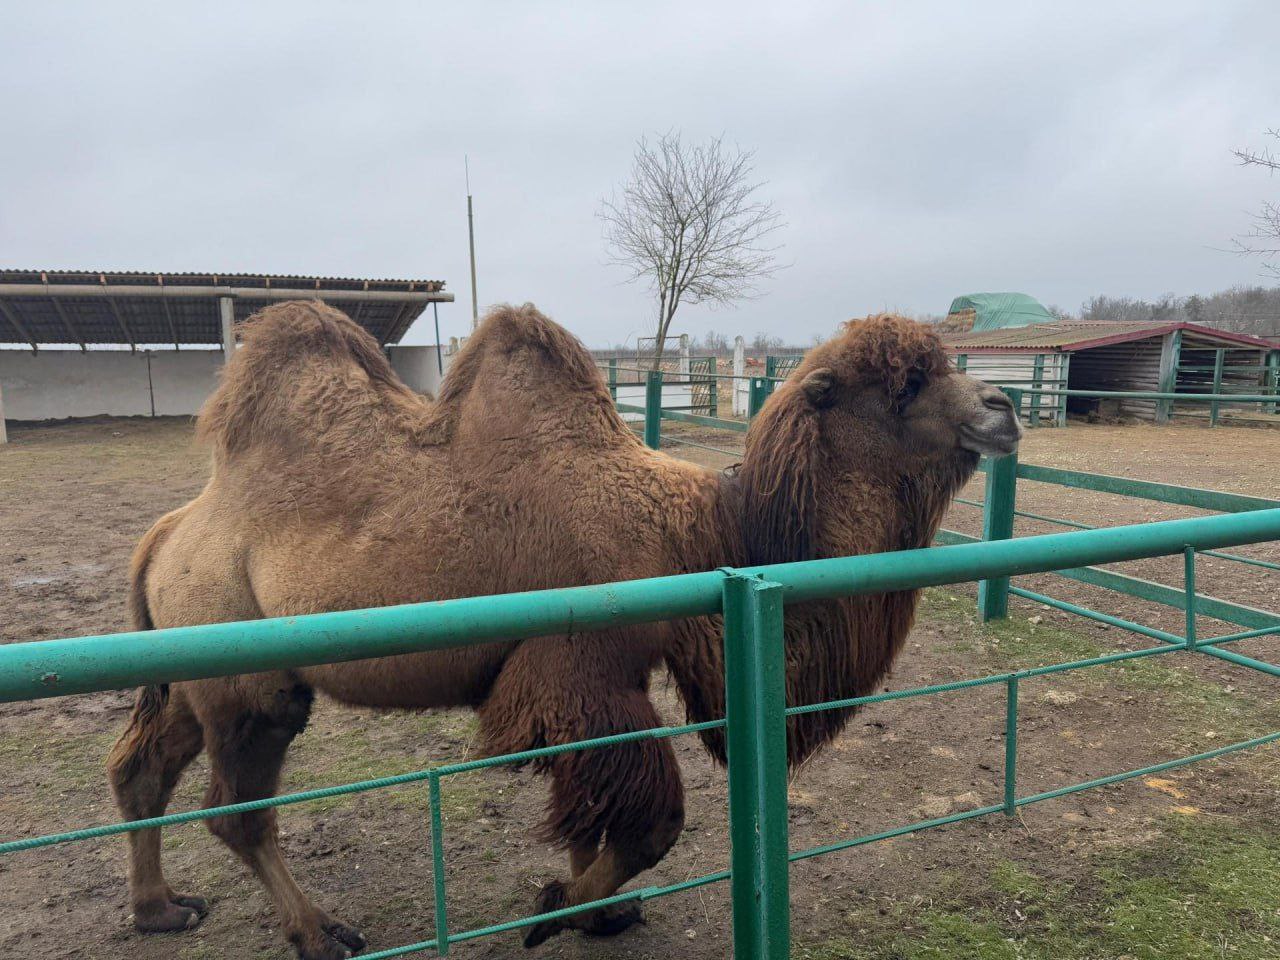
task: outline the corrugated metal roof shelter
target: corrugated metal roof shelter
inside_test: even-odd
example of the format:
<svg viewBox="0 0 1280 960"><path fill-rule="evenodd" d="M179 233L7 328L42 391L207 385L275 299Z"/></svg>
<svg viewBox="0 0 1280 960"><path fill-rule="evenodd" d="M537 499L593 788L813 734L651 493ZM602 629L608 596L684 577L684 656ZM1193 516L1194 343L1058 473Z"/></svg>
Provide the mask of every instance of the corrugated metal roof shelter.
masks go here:
<svg viewBox="0 0 1280 960"><path fill-rule="evenodd" d="M1077 321L1054 321L1047 324L1037 324L1008 329L949 333L942 335L949 350L953 352L979 353L1003 351L1024 351L1030 349L1060 350L1068 352L1159 336L1179 330L1213 341L1269 349L1280 347L1280 343L1249 335L1225 331L1186 322L1161 324L1148 321L1138 322L1104 323Z"/></svg>
<svg viewBox="0 0 1280 960"><path fill-rule="evenodd" d="M453 301L441 280L388 280L276 275L60 271L0 269L0 343L24 343L35 351L43 344L76 344L84 351L91 344L127 345L135 349L140 345L224 345L231 326L276 300L319 298L345 311L384 344L396 344L429 303Z"/></svg>
<svg viewBox="0 0 1280 960"><path fill-rule="evenodd" d="M342 310L375 337L408 387L432 393L445 367L439 346L404 346L397 343L428 304L453 301L442 281L339 278L273 275L0 270L0 344L22 344L30 350L0 349L0 443L5 442L3 393L7 393L11 420L40 420L99 415L187 415L195 413L215 386L223 361L235 350L235 325L272 302L293 299L320 299Z"/></svg>
<svg viewBox="0 0 1280 960"><path fill-rule="evenodd" d="M951 304L946 322L950 329L981 331L1020 327L1030 324L1051 323L1057 319L1038 301L1029 295L1015 292L1000 293L975 293L955 298Z"/></svg>
<svg viewBox="0 0 1280 960"><path fill-rule="evenodd" d="M1188 323L1129 322L1105 323L1060 320L1012 328L941 332L948 351L974 376L1005 386L1051 389L1255 394L1275 392L1280 362L1280 342ZM1068 411L1083 413L1096 410L1164 421L1174 414L1174 402L1132 399L1111 400L1041 395L1037 401L1028 400L1032 421L1064 424ZM1178 415L1207 416L1202 404L1177 410Z"/></svg>

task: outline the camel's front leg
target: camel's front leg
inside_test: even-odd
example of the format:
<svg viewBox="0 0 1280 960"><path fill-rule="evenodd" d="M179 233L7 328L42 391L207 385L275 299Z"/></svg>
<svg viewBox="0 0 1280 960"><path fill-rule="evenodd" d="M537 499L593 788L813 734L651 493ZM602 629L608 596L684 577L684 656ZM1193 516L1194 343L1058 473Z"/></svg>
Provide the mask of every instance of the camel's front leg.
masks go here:
<svg viewBox="0 0 1280 960"><path fill-rule="evenodd" d="M553 784L548 834L569 845L572 879L548 883L538 896L535 913L545 913L613 896L629 880L658 863L678 838L684 823L683 792L676 761L668 740L658 740L609 747L560 756L552 766ZM575 929L599 936L616 935L644 918L639 902L632 902L588 911L538 923L527 930L525 946L534 947L562 930ZM612 723L604 730L594 730L581 738L659 726L660 720L643 691L614 692L606 708ZM595 841L603 835L604 841L597 853Z"/></svg>

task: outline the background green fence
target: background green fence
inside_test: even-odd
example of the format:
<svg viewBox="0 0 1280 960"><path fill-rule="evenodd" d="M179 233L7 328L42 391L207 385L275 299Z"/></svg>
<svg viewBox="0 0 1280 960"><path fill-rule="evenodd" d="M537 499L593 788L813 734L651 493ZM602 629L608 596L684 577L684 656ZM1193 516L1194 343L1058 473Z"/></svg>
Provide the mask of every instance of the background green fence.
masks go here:
<svg viewBox="0 0 1280 960"><path fill-rule="evenodd" d="M1020 416L1031 427L1067 425L1067 401L1069 397L1114 401L1137 400L1156 402L1159 422L1175 416L1206 419L1211 426L1219 425L1224 407L1251 408L1264 415L1273 416L1280 412L1280 350L1268 352L1265 363L1248 365L1230 362L1227 349L1193 351L1188 362L1179 364L1170 382L1195 385L1197 391L1068 389L1069 354L1056 359L1051 354L1019 355L1001 359L1006 373L991 381L1009 392L1018 391ZM763 373L736 375L719 371L717 357L691 357L687 375L673 368L680 362L674 358L664 359L661 371L634 358L615 358L599 361L617 400L616 386L625 380L635 385L657 371L667 384L691 384L694 402L679 410L719 418L719 397L732 393L735 380L751 381L748 419L753 417L778 382L784 381L803 361L804 354L765 355ZM963 352L955 357L956 368L966 371L971 357ZM629 412L643 412L633 405Z"/></svg>
<svg viewBox="0 0 1280 960"><path fill-rule="evenodd" d="M1223 406L1254 407L1259 414L1274 415L1280 410L1280 350L1269 351L1263 364L1241 364L1229 361L1229 351L1223 348L1212 350L1187 350L1188 362L1180 362L1158 390L1070 389L1068 382L1070 354L1058 355L1059 373L1054 377L1055 355L1046 354L1002 356L1000 364L1006 372L990 380L999 387L1021 391L1020 413L1031 428L1050 423L1067 426L1067 397L1106 400L1139 400L1156 402L1158 423L1179 416L1207 419L1211 426L1218 425ZM962 353L954 357L957 368L965 372L970 367L970 356ZM1183 384L1196 388L1180 391L1174 388ZM983 379L981 369L974 374Z"/></svg>

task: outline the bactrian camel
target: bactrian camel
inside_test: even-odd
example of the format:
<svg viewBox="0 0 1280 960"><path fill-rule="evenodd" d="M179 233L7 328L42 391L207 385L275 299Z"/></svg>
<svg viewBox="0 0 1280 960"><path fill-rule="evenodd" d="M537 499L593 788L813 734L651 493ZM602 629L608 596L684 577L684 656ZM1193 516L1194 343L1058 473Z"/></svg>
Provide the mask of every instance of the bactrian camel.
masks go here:
<svg viewBox="0 0 1280 960"><path fill-rule="evenodd" d="M132 562L131 615L138 629L232 621L632 579L715 569L928 546L955 491L972 476L981 454L1008 454L1021 434L1010 403L1000 391L954 370L930 329L893 315L854 321L813 351L770 398L748 432L742 465L721 473L644 447L622 419L590 355L574 337L529 306L495 308L456 358L434 403L401 384L375 340L343 314L316 301L271 305L242 327L243 342L199 417L198 434L213 447L212 477L198 498L160 519L141 540ZM377 709L472 708L479 713L484 749L499 754L660 725L648 689L656 667L669 670L692 722L721 717L725 705L719 618L696 619L145 688L108 764L115 796L129 820L161 815L183 770L203 748L210 758L209 806L273 796L289 744L305 727L316 690L344 704ZM568 851L570 878L544 886L535 905L542 912L606 897L663 857L683 829L683 789L673 750L664 739L566 754L541 765L551 782L545 836ZM788 701L797 705L867 694L881 681L912 627L916 590L790 607L785 616ZM302 960L333 960L364 948L365 938L312 903L292 877L278 844L274 809L212 819L208 825L260 878ZM130 834L130 903L140 931L174 931L194 926L206 912L205 900L173 891L161 871L159 830ZM641 917L637 905L590 911L530 928L525 943L532 946L563 929L616 934ZM839 733L848 711L794 717L788 729L789 759L797 764ZM721 761L726 750L719 732L710 732L704 744Z"/></svg>

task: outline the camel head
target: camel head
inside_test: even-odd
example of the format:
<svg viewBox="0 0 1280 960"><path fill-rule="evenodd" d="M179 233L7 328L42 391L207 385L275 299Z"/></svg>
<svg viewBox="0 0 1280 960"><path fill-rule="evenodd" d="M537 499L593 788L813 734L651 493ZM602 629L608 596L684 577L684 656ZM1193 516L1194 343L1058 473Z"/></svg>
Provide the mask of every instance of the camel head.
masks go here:
<svg viewBox="0 0 1280 960"><path fill-rule="evenodd" d="M971 477L981 455L1001 456L1015 451L1022 431L1009 400L1000 390L953 369L936 334L927 326L896 316L882 315L848 322L835 337L811 351L793 375L779 387L751 428L741 474L744 485L747 539L752 562L770 562L928 545L953 494Z"/></svg>
<svg viewBox="0 0 1280 960"><path fill-rule="evenodd" d="M821 437L837 462L870 456L889 469L917 472L954 461L975 464L979 455L1001 456L1014 452L1022 432L1009 399L997 388L959 372L951 366L936 335L924 325L900 317L883 315L846 323L839 335L811 352L793 378L795 390L819 417Z"/></svg>

